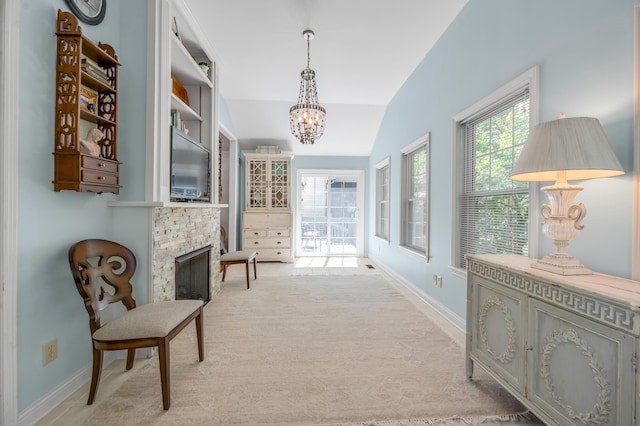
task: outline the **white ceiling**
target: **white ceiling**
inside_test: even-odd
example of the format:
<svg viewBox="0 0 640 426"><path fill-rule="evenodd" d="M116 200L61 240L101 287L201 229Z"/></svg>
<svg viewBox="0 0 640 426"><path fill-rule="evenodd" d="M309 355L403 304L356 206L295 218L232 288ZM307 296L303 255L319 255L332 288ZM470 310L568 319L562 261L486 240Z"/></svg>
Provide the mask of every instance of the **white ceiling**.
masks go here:
<svg viewBox="0 0 640 426"><path fill-rule="evenodd" d="M369 155L387 104L464 6L468 0L184 0L198 22L220 68L220 90L227 102L241 149L251 149L258 145L276 145L297 155ZM300 80L300 73L306 66L306 42L301 33L308 28L316 33L310 44L311 67L316 73L319 103L327 109L327 126L324 136L313 145L302 145L290 134L288 109L297 102Z"/></svg>

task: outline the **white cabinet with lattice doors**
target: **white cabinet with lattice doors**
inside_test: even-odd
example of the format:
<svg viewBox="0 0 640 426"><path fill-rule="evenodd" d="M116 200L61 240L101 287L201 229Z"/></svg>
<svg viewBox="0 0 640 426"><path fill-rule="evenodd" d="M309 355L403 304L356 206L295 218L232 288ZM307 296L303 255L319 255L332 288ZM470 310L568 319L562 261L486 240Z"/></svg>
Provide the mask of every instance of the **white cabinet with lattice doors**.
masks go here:
<svg viewBox="0 0 640 426"><path fill-rule="evenodd" d="M291 163L291 155L277 155L245 154L246 160L246 178L247 186L246 209L269 209L286 210L290 209L290 185L289 178Z"/></svg>
<svg viewBox="0 0 640 426"><path fill-rule="evenodd" d="M293 261L293 227L290 200L292 156L287 154L271 154L245 153L246 183L246 209L243 215L243 249L252 249L258 252L258 261L280 261L289 262Z"/></svg>

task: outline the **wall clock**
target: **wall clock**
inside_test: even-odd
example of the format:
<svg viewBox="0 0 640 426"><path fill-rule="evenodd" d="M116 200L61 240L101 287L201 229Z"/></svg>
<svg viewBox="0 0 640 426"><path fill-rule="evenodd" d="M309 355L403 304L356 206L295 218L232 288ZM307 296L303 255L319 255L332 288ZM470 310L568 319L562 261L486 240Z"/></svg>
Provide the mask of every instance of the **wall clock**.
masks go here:
<svg viewBox="0 0 640 426"><path fill-rule="evenodd" d="M73 13L82 21L93 26L99 24L104 18L106 10L106 0L65 0Z"/></svg>

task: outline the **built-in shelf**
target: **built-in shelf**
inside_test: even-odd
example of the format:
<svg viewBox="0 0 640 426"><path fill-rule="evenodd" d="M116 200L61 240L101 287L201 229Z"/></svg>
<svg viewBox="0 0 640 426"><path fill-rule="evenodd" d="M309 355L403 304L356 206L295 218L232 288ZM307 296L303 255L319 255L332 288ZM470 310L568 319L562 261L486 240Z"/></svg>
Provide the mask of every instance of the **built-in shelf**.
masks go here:
<svg viewBox="0 0 640 426"><path fill-rule="evenodd" d="M176 110L180 112L182 116L182 120L186 121L191 120L202 121L202 117L180 99L176 95L172 93L171 96L171 109Z"/></svg>
<svg viewBox="0 0 640 426"><path fill-rule="evenodd" d="M171 59L172 66L171 71L184 86L194 85L195 86L206 85L210 88L213 88L213 84L202 71L198 65L179 39L173 34L171 36L172 43L171 50L172 61Z"/></svg>

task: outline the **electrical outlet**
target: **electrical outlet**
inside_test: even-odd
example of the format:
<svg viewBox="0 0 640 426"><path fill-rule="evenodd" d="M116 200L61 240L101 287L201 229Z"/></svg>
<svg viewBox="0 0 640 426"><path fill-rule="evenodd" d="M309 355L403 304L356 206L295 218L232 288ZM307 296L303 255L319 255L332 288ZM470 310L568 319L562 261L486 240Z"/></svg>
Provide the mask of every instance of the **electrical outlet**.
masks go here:
<svg viewBox="0 0 640 426"><path fill-rule="evenodd" d="M57 339L55 339L43 345L43 365L46 365L57 359L58 355L58 344Z"/></svg>
<svg viewBox="0 0 640 426"><path fill-rule="evenodd" d="M437 274L433 274L433 284L436 286L438 286L438 276Z"/></svg>
<svg viewBox="0 0 640 426"><path fill-rule="evenodd" d="M442 288L442 278L441 276L437 276L437 286L440 288Z"/></svg>

